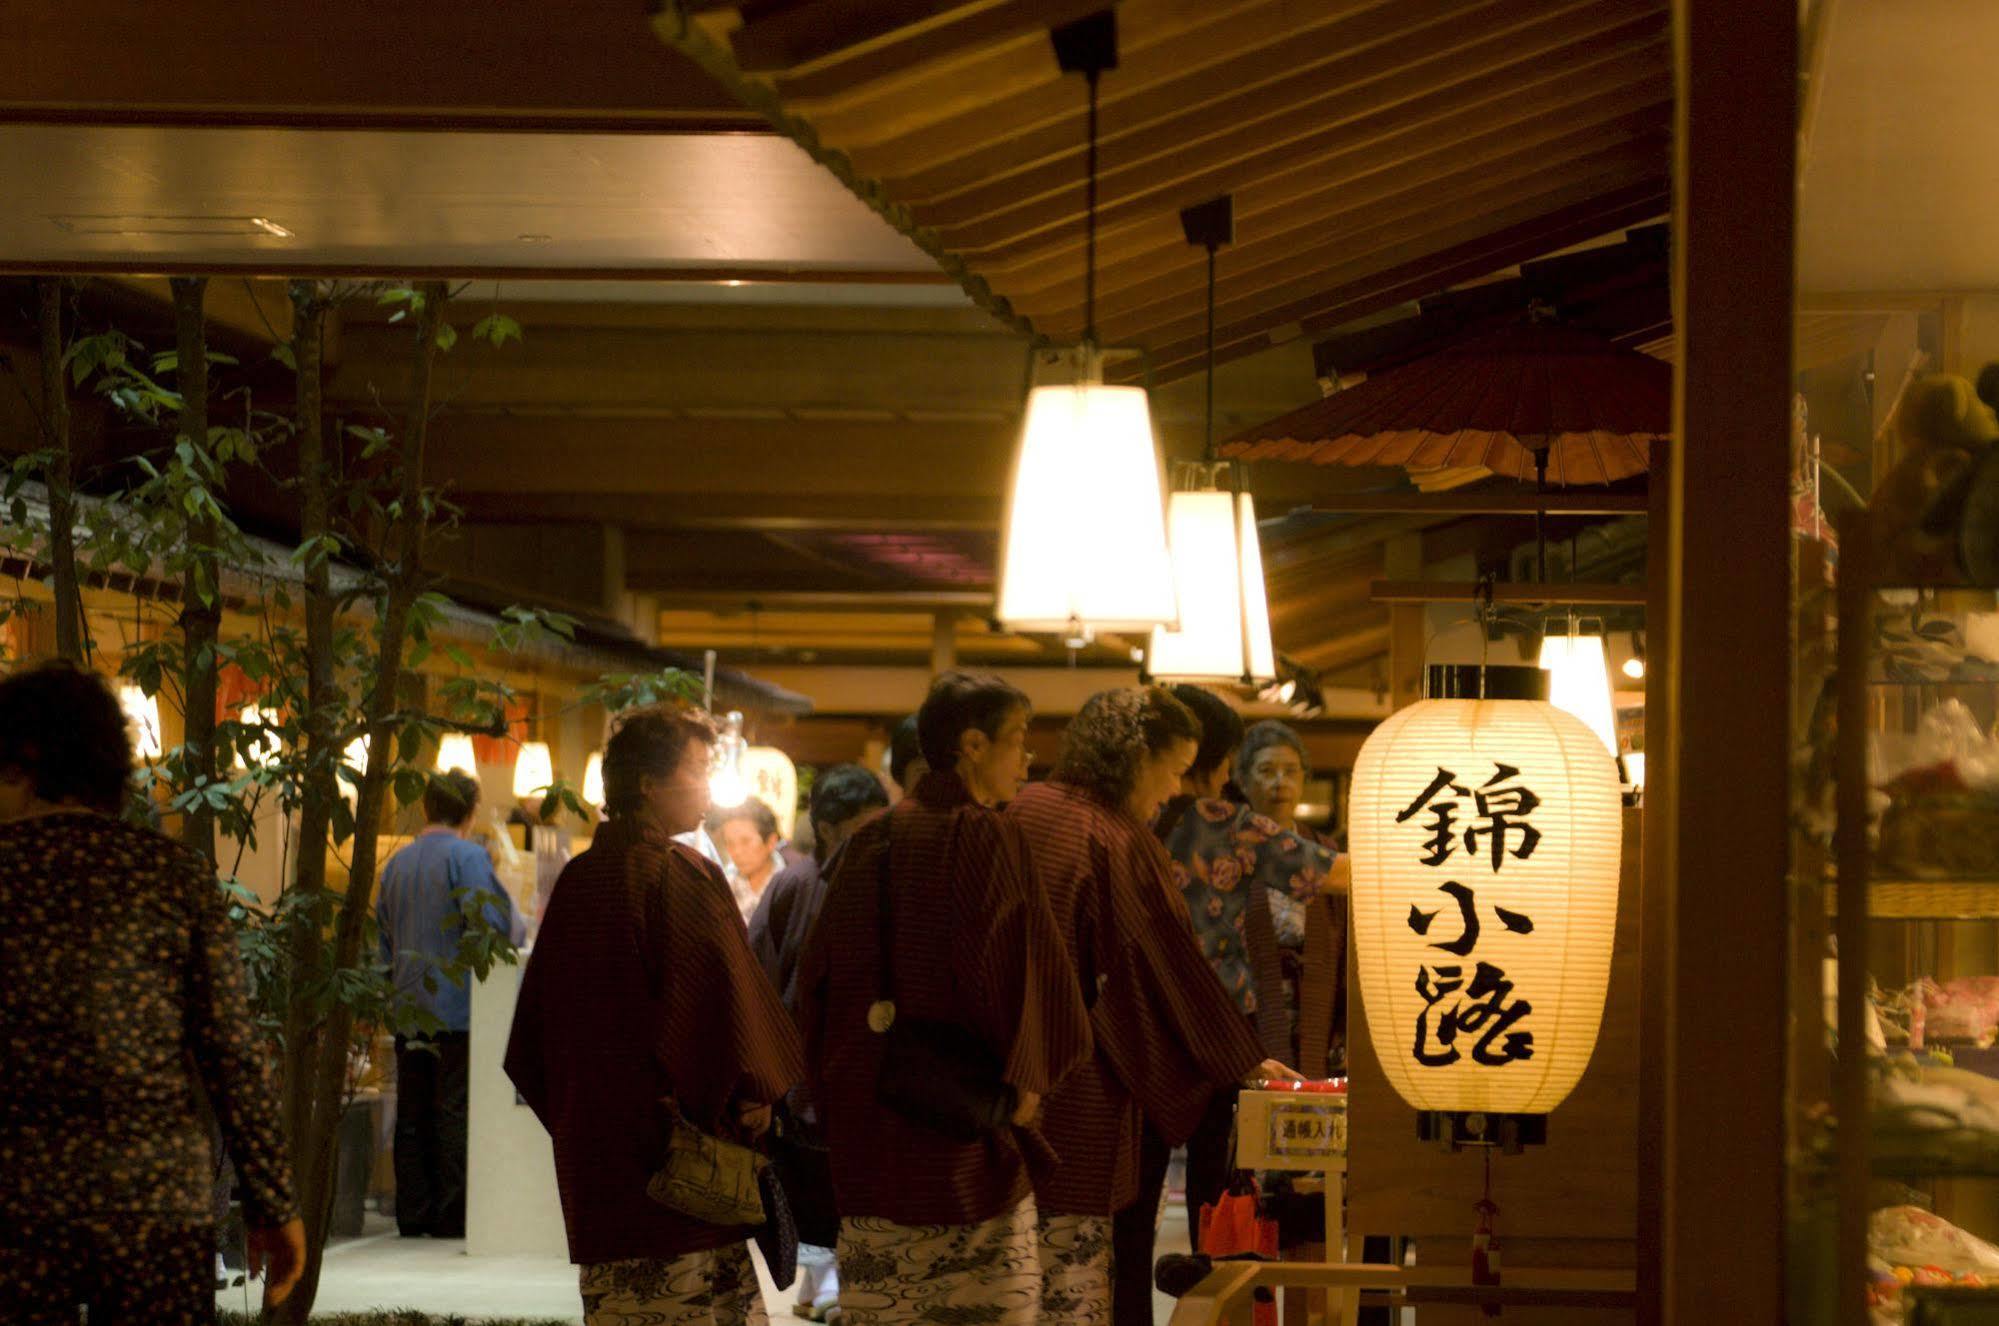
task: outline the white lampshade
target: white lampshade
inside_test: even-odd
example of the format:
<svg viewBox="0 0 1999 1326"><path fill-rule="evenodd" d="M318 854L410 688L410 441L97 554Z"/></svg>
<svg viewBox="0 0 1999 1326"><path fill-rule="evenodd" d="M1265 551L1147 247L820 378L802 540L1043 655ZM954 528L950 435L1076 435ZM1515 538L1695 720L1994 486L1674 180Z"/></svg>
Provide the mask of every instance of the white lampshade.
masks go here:
<svg viewBox="0 0 1999 1326"><path fill-rule="evenodd" d="M1420 1111L1544 1114L1560 1104L1583 1074L1597 1041L1610 971L1621 867L1621 798L1614 765L1603 758L1596 736L1576 717L1544 701L1517 699L1432 699L1404 708L1375 729L1355 761L1350 809L1353 920L1359 976L1371 1041L1397 1093Z"/></svg>
<svg viewBox="0 0 1999 1326"><path fill-rule="evenodd" d="M1159 464L1143 389L1086 384L1036 387L1030 394L1010 495L997 612L998 620L1015 631L1068 633L1075 630L1140 631L1175 623L1176 610L1172 563L1168 551Z"/></svg>
<svg viewBox="0 0 1999 1326"><path fill-rule="evenodd" d="M524 798L542 795L554 780L552 753L547 743L542 741L530 741L523 744L514 766L512 787L515 797Z"/></svg>
<svg viewBox="0 0 1999 1326"><path fill-rule="evenodd" d="M129 738L135 758L142 762L159 758L164 753L157 697L148 695L138 686L130 683L119 686L118 701L126 720Z"/></svg>
<svg viewBox="0 0 1999 1326"><path fill-rule="evenodd" d="M1178 628L1154 628L1147 667L1153 677L1169 680L1252 682L1274 680L1276 673L1253 498L1210 488L1171 494L1167 518L1178 601Z"/></svg>
<svg viewBox="0 0 1999 1326"><path fill-rule="evenodd" d="M1606 751L1614 760L1619 750L1609 674L1602 637L1593 635L1551 634L1544 636L1538 664L1552 675L1551 702L1576 716L1597 736Z"/></svg>
<svg viewBox="0 0 1999 1326"><path fill-rule="evenodd" d="M1622 759L1626 783L1642 792L1645 784L1646 757L1644 751L1632 751L1624 753Z"/></svg>
<svg viewBox="0 0 1999 1326"><path fill-rule="evenodd" d="M604 806L603 756L601 751L594 751L588 756L583 782L582 799L592 806Z"/></svg>
<svg viewBox="0 0 1999 1326"><path fill-rule="evenodd" d="M266 729L249 745L247 761L241 752L235 758L233 766L240 770L247 767L264 768L277 758L282 748L280 738L276 730L282 720L277 711L269 708L252 705L241 709L238 718L239 723L248 727L259 727Z"/></svg>
<svg viewBox="0 0 1999 1326"><path fill-rule="evenodd" d="M435 767L438 772L448 772L454 769L476 774L477 758L472 738L468 733L452 732L443 735L440 741Z"/></svg>

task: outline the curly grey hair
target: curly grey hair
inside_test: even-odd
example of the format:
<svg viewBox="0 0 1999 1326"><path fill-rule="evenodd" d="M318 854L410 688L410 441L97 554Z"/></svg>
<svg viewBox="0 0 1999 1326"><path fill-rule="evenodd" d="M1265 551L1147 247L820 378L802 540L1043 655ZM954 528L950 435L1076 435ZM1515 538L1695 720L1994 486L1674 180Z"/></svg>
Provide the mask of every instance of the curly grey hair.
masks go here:
<svg viewBox="0 0 1999 1326"><path fill-rule="evenodd" d="M1053 778L1090 792L1112 806L1121 804L1134 787L1142 762L1179 741L1200 742L1202 728L1194 713L1165 687L1142 687L1101 691L1086 701L1066 731Z"/></svg>
<svg viewBox="0 0 1999 1326"><path fill-rule="evenodd" d="M1289 726L1277 720L1264 720L1249 726L1236 755L1235 772L1238 784L1248 786L1249 775L1258 755L1265 750L1280 746L1287 746L1296 752L1302 764L1308 771L1311 767L1311 760L1302 738Z"/></svg>

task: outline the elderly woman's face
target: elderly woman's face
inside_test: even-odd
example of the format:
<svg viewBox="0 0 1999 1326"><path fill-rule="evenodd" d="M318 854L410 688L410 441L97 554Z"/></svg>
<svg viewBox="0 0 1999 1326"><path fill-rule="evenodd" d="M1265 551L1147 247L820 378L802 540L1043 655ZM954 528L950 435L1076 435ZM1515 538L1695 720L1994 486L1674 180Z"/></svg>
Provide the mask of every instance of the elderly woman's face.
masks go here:
<svg viewBox="0 0 1999 1326"><path fill-rule="evenodd" d="M1297 752L1288 745L1280 744L1266 747L1257 753L1247 768L1247 784L1244 789L1256 811L1287 827L1295 821L1296 807L1303 793L1304 765Z"/></svg>
<svg viewBox="0 0 1999 1326"><path fill-rule="evenodd" d="M719 826L720 844L740 873L748 878L759 878L770 869L778 841L777 834L766 838L761 835L755 822L745 817L727 819Z"/></svg>

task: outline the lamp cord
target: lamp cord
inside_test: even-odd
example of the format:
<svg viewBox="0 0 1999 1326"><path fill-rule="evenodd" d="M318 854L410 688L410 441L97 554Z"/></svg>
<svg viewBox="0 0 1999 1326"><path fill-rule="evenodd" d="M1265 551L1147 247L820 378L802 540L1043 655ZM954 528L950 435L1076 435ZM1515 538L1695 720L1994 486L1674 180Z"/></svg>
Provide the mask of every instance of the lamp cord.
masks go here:
<svg viewBox="0 0 1999 1326"><path fill-rule="evenodd" d="M1086 71L1088 95L1086 181L1086 249L1084 342L1094 348L1096 340L1095 307L1096 281L1096 236L1098 193L1098 143L1100 70L1093 68Z"/></svg>
<svg viewBox="0 0 1999 1326"><path fill-rule="evenodd" d="M1215 306L1217 245L1210 243L1206 246L1207 264L1206 309L1206 381L1204 462L1212 466L1216 461L1214 432L1215 390Z"/></svg>

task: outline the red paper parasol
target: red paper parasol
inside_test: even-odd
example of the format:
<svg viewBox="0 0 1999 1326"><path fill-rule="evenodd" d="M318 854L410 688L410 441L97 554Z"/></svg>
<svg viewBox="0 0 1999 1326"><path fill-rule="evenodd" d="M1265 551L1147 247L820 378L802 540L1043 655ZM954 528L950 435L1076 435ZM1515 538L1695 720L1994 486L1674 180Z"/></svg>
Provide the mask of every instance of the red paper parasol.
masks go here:
<svg viewBox="0 0 1999 1326"><path fill-rule="evenodd" d="M1611 483L1647 471L1650 444L1670 432L1673 370L1670 364L1577 330L1543 322L1510 327L1405 365L1231 438L1220 453L1241 460L1307 461L1320 464L1400 466L1415 470L1478 467L1525 480L1536 476L1535 449L1548 448L1548 481L1568 485Z"/></svg>

